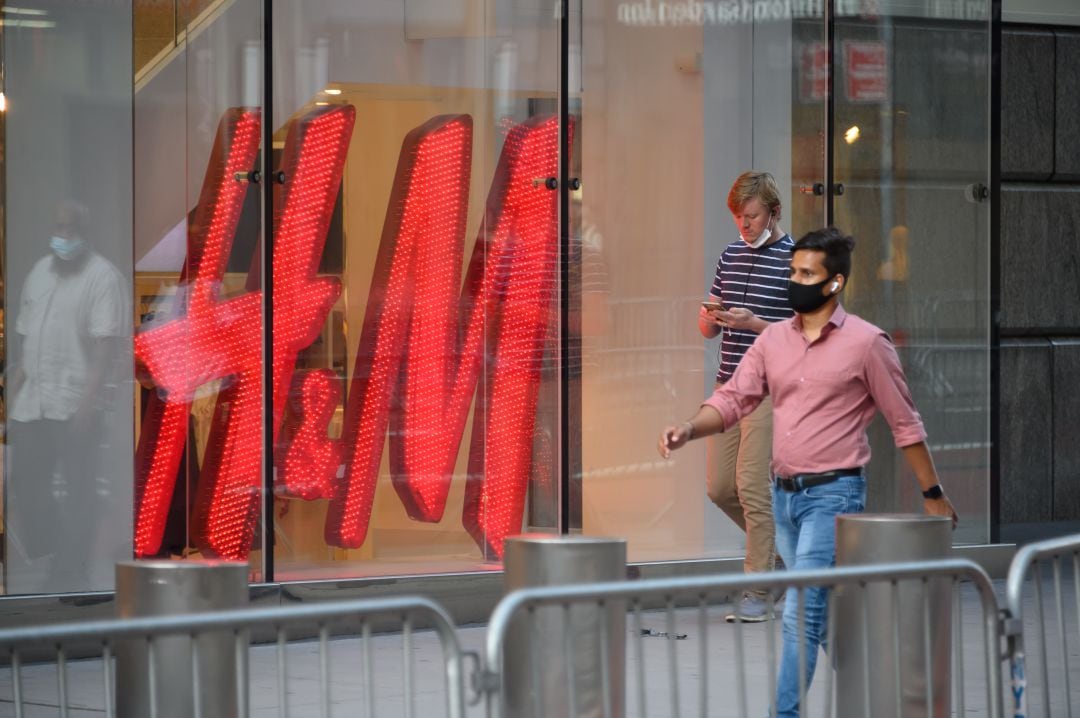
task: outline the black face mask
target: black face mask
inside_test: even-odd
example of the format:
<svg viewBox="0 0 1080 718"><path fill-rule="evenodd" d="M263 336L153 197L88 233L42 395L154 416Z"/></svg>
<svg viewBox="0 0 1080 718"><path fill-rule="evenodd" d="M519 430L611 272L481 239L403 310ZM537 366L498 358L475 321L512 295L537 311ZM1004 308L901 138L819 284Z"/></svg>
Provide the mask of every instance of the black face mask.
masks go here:
<svg viewBox="0 0 1080 718"><path fill-rule="evenodd" d="M833 279L829 278L814 284L802 284L789 280L788 289L788 299L791 306L794 311L801 314L810 313L820 308L831 298L831 294L822 294L822 289Z"/></svg>

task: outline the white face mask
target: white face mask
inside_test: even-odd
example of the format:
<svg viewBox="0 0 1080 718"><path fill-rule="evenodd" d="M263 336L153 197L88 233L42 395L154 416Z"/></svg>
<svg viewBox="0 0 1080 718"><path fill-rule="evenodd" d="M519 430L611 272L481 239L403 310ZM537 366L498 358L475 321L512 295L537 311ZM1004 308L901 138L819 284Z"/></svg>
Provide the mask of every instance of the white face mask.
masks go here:
<svg viewBox="0 0 1080 718"><path fill-rule="evenodd" d="M770 221L770 225L766 227L761 235L755 239L748 239L745 235L740 232L740 239L752 248L757 249L763 246L771 236L773 232Z"/></svg>

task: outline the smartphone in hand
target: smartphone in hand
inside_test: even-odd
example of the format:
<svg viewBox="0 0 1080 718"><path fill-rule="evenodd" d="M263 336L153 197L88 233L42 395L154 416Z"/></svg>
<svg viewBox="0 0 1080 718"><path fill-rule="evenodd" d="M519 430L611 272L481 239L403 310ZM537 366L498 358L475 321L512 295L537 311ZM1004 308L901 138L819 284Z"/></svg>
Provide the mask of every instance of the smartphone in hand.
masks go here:
<svg viewBox="0 0 1080 718"><path fill-rule="evenodd" d="M703 301L702 304L706 311L726 311L725 307L721 303L717 302L707 301Z"/></svg>

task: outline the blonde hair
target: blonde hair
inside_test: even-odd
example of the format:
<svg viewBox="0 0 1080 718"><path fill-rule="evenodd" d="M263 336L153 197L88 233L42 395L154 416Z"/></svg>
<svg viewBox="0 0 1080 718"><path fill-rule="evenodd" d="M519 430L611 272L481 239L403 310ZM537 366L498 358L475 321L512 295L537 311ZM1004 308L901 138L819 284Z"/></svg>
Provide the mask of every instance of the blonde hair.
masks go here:
<svg viewBox="0 0 1080 718"><path fill-rule="evenodd" d="M781 206L778 187L775 180L769 172L749 171L740 175L733 184L727 198L727 206L732 213L736 213L751 199L760 199L772 213L777 211Z"/></svg>

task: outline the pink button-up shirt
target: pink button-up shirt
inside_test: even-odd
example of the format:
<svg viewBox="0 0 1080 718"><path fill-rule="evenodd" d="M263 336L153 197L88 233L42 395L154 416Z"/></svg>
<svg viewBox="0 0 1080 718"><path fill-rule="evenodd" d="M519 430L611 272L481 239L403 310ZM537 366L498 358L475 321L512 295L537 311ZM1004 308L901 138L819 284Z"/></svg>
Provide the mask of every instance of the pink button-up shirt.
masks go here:
<svg viewBox="0 0 1080 718"><path fill-rule="evenodd" d="M803 335L799 316L767 326L744 356L731 380L720 387L703 403L719 412L726 430L755 409L767 394L773 397L773 444L771 469L775 475L783 476L865 466L871 455L866 429L878 409L889 423L898 448L916 444L926 439L925 428L911 398L896 350L885 332L838 306L817 340L811 342Z"/></svg>

